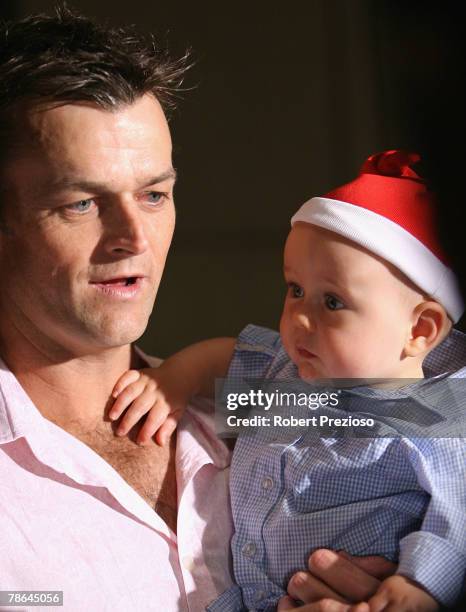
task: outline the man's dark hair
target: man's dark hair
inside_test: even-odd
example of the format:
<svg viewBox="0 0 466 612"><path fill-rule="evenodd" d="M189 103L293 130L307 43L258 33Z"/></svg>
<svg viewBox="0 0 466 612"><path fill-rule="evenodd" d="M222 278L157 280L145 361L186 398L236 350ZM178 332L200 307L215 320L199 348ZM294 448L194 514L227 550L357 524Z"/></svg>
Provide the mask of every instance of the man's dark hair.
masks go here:
<svg viewBox="0 0 466 612"><path fill-rule="evenodd" d="M102 26L62 6L57 8L54 16L40 15L32 16L17 22L0 24L0 117L21 103L56 102L91 102L107 110L131 103L146 93L153 93L166 112L172 108L186 69L186 56L178 60L172 60L164 49L158 48L153 38L147 38L136 33L133 28L114 28Z"/></svg>
<svg viewBox="0 0 466 612"><path fill-rule="evenodd" d="M173 108L187 67L187 53L179 59L172 59L164 48L158 47L153 38L140 35L132 27L114 28L102 26L62 5L57 8L54 16L41 15L30 16L20 21L0 23L0 169L16 143L21 142L17 135L21 132L20 122L25 111L36 106L46 107L69 103L88 102L110 111L132 103L145 94L152 94L160 103L166 114ZM3 205L7 186L0 179L0 231L4 230Z"/></svg>

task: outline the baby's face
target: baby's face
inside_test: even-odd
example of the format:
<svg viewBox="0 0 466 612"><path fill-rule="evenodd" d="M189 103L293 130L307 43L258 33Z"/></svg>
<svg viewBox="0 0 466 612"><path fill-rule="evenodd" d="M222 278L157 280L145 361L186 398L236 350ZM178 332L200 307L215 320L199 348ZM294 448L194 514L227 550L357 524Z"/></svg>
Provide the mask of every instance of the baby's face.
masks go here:
<svg viewBox="0 0 466 612"><path fill-rule="evenodd" d="M305 223L296 223L287 238L284 257L284 273L288 288L280 328L283 345L298 369L302 379L329 378L390 378L410 376L408 359L404 359L403 348L411 332L414 306L422 300L422 294L405 284L398 272L387 263L355 244L330 231Z"/></svg>

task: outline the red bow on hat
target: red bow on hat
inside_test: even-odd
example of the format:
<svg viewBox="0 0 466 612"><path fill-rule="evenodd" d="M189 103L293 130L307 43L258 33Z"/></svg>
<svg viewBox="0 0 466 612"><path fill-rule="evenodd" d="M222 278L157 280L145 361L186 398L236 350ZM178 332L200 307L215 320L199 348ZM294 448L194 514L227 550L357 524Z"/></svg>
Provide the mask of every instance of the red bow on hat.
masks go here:
<svg viewBox="0 0 466 612"><path fill-rule="evenodd" d="M423 179L413 170L412 166L416 164L421 160L418 154L400 150L391 150L372 155L365 161L361 169L360 174L372 174L402 178L404 177L422 181Z"/></svg>

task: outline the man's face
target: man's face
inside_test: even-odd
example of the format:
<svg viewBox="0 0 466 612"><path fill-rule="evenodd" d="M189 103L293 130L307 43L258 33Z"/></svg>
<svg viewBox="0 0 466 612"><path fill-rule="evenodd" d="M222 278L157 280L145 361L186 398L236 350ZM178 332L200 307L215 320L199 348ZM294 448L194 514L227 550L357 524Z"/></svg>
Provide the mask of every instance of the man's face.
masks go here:
<svg viewBox="0 0 466 612"><path fill-rule="evenodd" d="M305 379L326 378L382 378L403 377L407 361L403 362L403 348L411 332L414 308L423 298L421 293L405 284L396 270L372 254L334 233L309 224L297 223L290 232L285 249L285 277L288 287L280 328L283 344L293 362L297 365L300 377Z"/></svg>
<svg viewBox="0 0 466 612"><path fill-rule="evenodd" d="M153 306L174 229L175 217L173 198L174 173L171 160L171 141L167 123L159 103L148 94L130 105L111 113L88 104L69 104L56 108L28 113L19 143L3 171L2 180L6 188L3 218L6 230L0 233L0 268L2 276L0 314L33 342L48 342L74 352L120 346L132 342L143 333Z"/></svg>

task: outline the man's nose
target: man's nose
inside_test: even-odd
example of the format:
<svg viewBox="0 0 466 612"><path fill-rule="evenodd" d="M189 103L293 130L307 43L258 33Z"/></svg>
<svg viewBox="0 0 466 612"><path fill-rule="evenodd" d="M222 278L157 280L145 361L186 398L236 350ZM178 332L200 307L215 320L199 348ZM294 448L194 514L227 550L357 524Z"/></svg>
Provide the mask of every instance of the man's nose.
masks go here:
<svg viewBox="0 0 466 612"><path fill-rule="evenodd" d="M136 201L121 201L116 203L107 211L107 215L104 221L106 237L105 238L105 246L107 251L111 254L126 254L137 255L143 253L148 247L144 215Z"/></svg>

